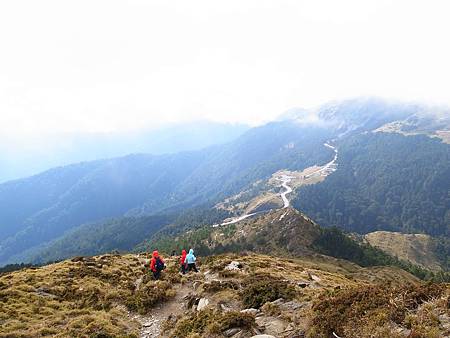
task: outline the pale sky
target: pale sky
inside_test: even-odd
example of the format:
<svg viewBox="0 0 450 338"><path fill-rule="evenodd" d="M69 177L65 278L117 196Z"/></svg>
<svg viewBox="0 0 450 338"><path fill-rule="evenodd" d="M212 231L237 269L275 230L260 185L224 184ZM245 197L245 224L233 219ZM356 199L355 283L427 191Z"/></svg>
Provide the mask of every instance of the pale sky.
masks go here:
<svg viewBox="0 0 450 338"><path fill-rule="evenodd" d="M414 0L380 1L349 0L271 1L260 0L148 1L79 1L10 0L0 2L0 135L29 133L118 131L151 127L160 123L198 119L256 124L269 120L294 107L313 107L330 100L365 95L438 103L450 104L450 1Z"/></svg>

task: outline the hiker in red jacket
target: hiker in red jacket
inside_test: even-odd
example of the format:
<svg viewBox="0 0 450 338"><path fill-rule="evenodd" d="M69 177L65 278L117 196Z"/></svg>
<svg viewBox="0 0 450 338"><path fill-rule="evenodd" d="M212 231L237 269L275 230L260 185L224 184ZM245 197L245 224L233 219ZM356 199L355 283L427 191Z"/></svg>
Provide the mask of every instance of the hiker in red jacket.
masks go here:
<svg viewBox="0 0 450 338"><path fill-rule="evenodd" d="M153 250L152 258L150 262L150 268L153 273L154 278L157 280L160 278L161 272L164 268L165 270L165 264L163 260L159 255L158 251L156 249L154 252Z"/></svg>
<svg viewBox="0 0 450 338"><path fill-rule="evenodd" d="M187 265L185 261L186 259L187 254L186 250L183 249L182 252L180 259L180 263L181 269L182 274L184 274L186 273L186 269Z"/></svg>

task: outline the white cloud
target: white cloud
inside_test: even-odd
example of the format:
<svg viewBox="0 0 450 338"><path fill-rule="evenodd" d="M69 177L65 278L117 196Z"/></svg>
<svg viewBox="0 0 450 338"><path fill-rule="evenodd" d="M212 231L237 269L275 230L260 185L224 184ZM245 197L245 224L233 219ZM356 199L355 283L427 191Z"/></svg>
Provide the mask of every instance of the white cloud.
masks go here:
<svg viewBox="0 0 450 338"><path fill-rule="evenodd" d="M311 107L329 100L361 95L372 95L449 104L450 72L450 46L447 41L450 28L448 1L365 1L361 0L269 1L110 1L18 1L0 2L0 133L67 131L105 131L142 128L167 122L203 118L222 121L257 123L273 118L289 108L300 106Z"/></svg>

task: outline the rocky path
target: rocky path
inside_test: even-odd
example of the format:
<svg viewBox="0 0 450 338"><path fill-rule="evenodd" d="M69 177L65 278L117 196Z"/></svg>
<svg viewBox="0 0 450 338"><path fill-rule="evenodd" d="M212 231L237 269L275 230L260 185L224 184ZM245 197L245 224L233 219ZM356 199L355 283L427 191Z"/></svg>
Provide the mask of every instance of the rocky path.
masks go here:
<svg viewBox="0 0 450 338"><path fill-rule="evenodd" d="M140 338L149 338L160 337L162 323L171 316L176 316L183 313L185 310L185 298L192 290L190 283L182 284L178 284L174 286L177 295L172 299L154 308L150 314L145 316L135 315L133 319L134 319L141 323L142 327L140 334Z"/></svg>

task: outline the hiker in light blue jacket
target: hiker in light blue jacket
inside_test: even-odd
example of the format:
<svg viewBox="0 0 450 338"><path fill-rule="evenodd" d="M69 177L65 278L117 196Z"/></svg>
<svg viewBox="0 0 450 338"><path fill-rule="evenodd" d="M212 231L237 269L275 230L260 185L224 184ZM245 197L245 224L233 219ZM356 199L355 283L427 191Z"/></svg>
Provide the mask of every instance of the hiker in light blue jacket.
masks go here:
<svg viewBox="0 0 450 338"><path fill-rule="evenodd" d="M187 263L188 267L187 266L187 270L189 273L192 269L193 270L196 272L198 272L195 262L196 262L196 258L194 254L194 250L192 249L190 249L188 254L185 259L185 263Z"/></svg>

